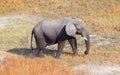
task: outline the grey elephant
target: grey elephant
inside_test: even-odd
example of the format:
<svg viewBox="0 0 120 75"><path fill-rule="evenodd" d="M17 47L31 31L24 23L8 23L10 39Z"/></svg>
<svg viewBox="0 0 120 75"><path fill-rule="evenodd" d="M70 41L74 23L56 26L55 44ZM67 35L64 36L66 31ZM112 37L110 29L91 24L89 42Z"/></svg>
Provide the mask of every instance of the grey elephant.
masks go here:
<svg viewBox="0 0 120 75"><path fill-rule="evenodd" d="M84 53L87 55L89 53L90 45L90 41L89 34L86 28L84 21L80 19L76 18L66 18L57 20L49 19L43 20L36 25L33 29L31 35L31 47L33 51L32 42L33 36L33 34L36 42L36 47L38 48L35 48L39 51L36 54L37 57L38 55L42 57L43 55L43 50L46 46L58 43L57 52L55 57L58 58L60 58L60 55L65 45L65 41L68 40L68 42L69 42L71 46L73 51L73 55L76 55L74 56L78 55L77 46L76 34L80 35L84 38L86 46L86 51Z"/></svg>

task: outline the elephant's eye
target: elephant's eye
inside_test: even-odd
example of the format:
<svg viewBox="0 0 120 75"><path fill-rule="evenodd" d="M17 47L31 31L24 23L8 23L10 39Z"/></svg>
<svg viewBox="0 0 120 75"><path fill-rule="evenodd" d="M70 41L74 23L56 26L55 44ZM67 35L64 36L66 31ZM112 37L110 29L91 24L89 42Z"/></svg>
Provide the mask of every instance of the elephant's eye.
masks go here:
<svg viewBox="0 0 120 75"><path fill-rule="evenodd" d="M80 29L81 28L78 23L76 26L77 29Z"/></svg>
<svg viewBox="0 0 120 75"><path fill-rule="evenodd" d="M77 23L76 25L78 25Z"/></svg>

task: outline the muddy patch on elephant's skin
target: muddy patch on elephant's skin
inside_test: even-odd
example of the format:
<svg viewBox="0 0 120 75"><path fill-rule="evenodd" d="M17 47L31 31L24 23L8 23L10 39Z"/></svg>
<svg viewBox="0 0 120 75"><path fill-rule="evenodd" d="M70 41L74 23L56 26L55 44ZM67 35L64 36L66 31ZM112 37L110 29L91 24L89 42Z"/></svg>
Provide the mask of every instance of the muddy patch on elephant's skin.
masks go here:
<svg viewBox="0 0 120 75"><path fill-rule="evenodd" d="M88 69L90 73L88 74L91 75L104 75L108 74L112 75L113 72L119 72L120 74L120 65L92 65L88 64L86 65L79 65L74 67L73 70L74 71L79 72L77 71L81 71L85 69Z"/></svg>

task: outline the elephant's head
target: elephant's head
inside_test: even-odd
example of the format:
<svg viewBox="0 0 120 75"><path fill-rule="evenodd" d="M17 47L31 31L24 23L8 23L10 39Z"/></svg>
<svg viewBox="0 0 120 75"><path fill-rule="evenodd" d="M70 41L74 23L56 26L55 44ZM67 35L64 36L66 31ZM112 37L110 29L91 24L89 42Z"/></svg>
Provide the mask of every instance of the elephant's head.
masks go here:
<svg viewBox="0 0 120 75"><path fill-rule="evenodd" d="M84 21L80 19L74 18L70 18L72 19L68 19L66 23L66 28L65 29L68 36L73 36L74 38L76 34L80 35L84 38L86 46L86 49L85 54L88 54L89 53L90 45L90 41L89 34L86 28Z"/></svg>

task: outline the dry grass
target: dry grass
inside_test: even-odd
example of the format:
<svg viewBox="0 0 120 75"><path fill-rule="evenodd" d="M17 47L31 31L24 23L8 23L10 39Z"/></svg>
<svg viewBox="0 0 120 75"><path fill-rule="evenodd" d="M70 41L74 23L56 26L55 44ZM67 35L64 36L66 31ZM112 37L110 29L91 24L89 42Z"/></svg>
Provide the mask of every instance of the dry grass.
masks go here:
<svg viewBox="0 0 120 75"><path fill-rule="evenodd" d="M0 61L0 75L73 75L72 70L71 72L70 68L65 67L61 65L60 64L57 60L53 59L48 60L37 58L32 58L34 59L29 58L25 58L20 56L10 55L9 55L5 57L3 61Z"/></svg>
<svg viewBox="0 0 120 75"><path fill-rule="evenodd" d="M82 70L78 70L75 74L76 75L93 75L89 72L91 71L89 70L86 68ZM95 74L94 73L94 75L95 75Z"/></svg>
<svg viewBox="0 0 120 75"><path fill-rule="evenodd" d="M71 53L72 53L71 47L67 45L65 49L59 62L60 62L67 66L72 67L79 64L100 64L100 63L104 64L111 63L116 64L120 64L120 45L119 47L120 41L120 36L119 38L120 32L120 4L119 6L120 0L69 0L41 0L0 0L0 15L4 15L19 14L29 14L36 15L42 18L55 18L70 17L74 16L80 18L81 18L85 21L88 28L90 32L90 34L95 34L104 36L109 39L109 38L114 39L116 40L116 44L112 46L108 46L92 47L91 48L90 54L88 56L84 56L83 53L84 48L79 45L78 44L79 50L79 54L81 55L77 57L73 57ZM33 59L16 56L7 56L4 61L5 64L1 63L0 64L2 64L0 68L0 70L1 74L6 75L10 74L13 75L12 73L14 72L17 75L19 75L19 73L23 75L42 73L44 74L45 70L50 69L47 73L51 72L51 69L55 69L56 72L58 66L60 71L60 74L61 70L65 69L65 73L72 73L71 71L67 71L70 69L64 67L59 66L58 61L54 60L52 60L51 55L55 55L48 52L48 55L46 55L47 60L37 58ZM31 31L33 27L37 22L32 22L27 19L21 19L23 18L18 19L10 20L10 22L15 22L8 26L1 28L0 29L0 50L7 51L14 50L18 52L20 51L21 56L22 55L26 54L26 50L30 51L29 50L30 41L30 37ZM87 75L85 74L90 72L86 72L87 70L85 68L85 72L81 70L80 74ZM41 70L41 66L45 66L46 68ZM56 63L54 68L52 65L54 65L55 64L51 63L52 61ZM41 65L36 63L40 63L43 64L43 62L47 64ZM57 49L53 47L49 49ZM10 61L14 61L15 62L10 62ZM2 55L1 52L0 55ZM13 71L12 70L9 69L13 69ZM19 68L16 67L21 67Z"/></svg>
<svg viewBox="0 0 120 75"><path fill-rule="evenodd" d="M90 54L86 56L82 53L85 51L79 51L79 55L81 56L73 57L75 56L72 57L71 55L63 54L62 56L62 60L61 61L69 65L69 66L73 66L83 64L109 64L107 63L116 64L120 64L120 57L119 59L120 55L119 54L120 52L115 50L114 52L114 50L110 51L108 51L110 50L105 48L105 47L97 47L97 51L96 48L91 48Z"/></svg>
<svg viewBox="0 0 120 75"><path fill-rule="evenodd" d="M88 68L85 68L82 70L77 71L73 72L70 67L66 66L63 66L58 60L54 59L49 59L45 60L47 59L36 58L24 57L16 55L8 54L8 55L4 57L4 59L0 61L0 75L90 75L90 72Z"/></svg>
<svg viewBox="0 0 120 75"><path fill-rule="evenodd" d="M95 32L99 34L101 33L105 33L113 31L120 31L120 25L119 27L120 20L119 22L120 10L120 4L119 6L120 1L118 0L106 0L108 1L102 0L84 0L69 0L71 1L65 0L50 0L52 1L47 0L43 1L44 0L35 0L37 1L31 0L0 0L0 6L1 12L0 10L0 15L17 14L30 14L37 15L43 18L54 18L71 17L69 16L81 18L85 20L90 30L91 31Z"/></svg>
<svg viewBox="0 0 120 75"><path fill-rule="evenodd" d="M56 0L44 0L46 1L40 0L35 0L37 1L31 0L18 0L20 1L16 0L0 0L0 10L1 8L0 14L3 15L19 13L33 14L37 15L36 14L42 17L46 17L57 18L68 16L85 17L89 18L87 17L94 15L91 13L98 13L100 11L106 12L106 10L109 12L114 13L119 11L119 6L118 6L120 1L118 0L106 0L108 1L100 0L101 1L97 0L89 0L91 1L86 0L82 1L84 0L74 0L76 1L72 0L68 1L69 0L60 0L62 1ZM116 11L116 7L118 8ZM95 16L97 15L95 14L94 14ZM108 10L109 9L111 10Z"/></svg>

